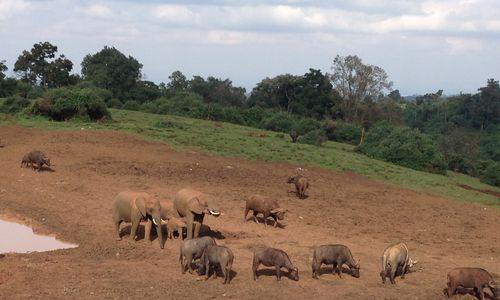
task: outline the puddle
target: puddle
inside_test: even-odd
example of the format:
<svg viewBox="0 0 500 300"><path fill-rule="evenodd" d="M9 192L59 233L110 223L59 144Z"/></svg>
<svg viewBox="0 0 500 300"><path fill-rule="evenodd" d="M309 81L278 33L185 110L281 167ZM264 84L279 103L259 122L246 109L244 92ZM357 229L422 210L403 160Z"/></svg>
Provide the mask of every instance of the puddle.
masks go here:
<svg viewBox="0 0 500 300"><path fill-rule="evenodd" d="M54 237L35 234L31 228L14 222L6 221L0 219L0 253L10 253L12 252L19 253L40 252L61 249L74 248L79 245L65 243L55 239Z"/></svg>

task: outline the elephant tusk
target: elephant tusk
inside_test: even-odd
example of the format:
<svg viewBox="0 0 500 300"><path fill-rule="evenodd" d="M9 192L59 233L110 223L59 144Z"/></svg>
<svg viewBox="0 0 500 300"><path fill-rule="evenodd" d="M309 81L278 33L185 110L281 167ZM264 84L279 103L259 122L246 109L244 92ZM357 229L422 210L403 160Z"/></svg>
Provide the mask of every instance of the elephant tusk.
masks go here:
<svg viewBox="0 0 500 300"><path fill-rule="evenodd" d="M166 224L167 222L165 220L161 219L161 224Z"/></svg>
<svg viewBox="0 0 500 300"><path fill-rule="evenodd" d="M154 217L152 220L154 224L154 225L158 226L158 225L154 219Z"/></svg>
<svg viewBox="0 0 500 300"><path fill-rule="evenodd" d="M215 212L211 210L210 209L210 213L213 215L217 215L216 216L220 215L220 212Z"/></svg>

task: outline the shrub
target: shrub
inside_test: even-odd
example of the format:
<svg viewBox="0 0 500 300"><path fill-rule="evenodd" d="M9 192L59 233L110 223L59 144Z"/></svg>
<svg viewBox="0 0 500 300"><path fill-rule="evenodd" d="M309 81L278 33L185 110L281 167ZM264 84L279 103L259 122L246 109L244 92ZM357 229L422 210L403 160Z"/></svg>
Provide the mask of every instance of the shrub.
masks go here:
<svg viewBox="0 0 500 300"><path fill-rule="evenodd" d="M128 100L123 104L122 109L129 110L138 111L140 109L140 105L137 101L133 100Z"/></svg>
<svg viewBox="0 0 500 300"><path fill-rule="evenodd" d="M480 180L481 182L495 186L500 186L500 163L496 162L490 161L490 163L486 168L482 174L481 173Z"/></svg>
<svg viewBox="0 0 500 300"><path fill-rule="evenodd" d="M157 109L156 105L152 102L146 102L141 105L139 110L143 112L152 113L156 113Z"/></svg>
<svg viewBox="0 0 500 300"><path fill-rule="evenodd" d="M333 141L343 142L355 145L359 143L361 136L361 126L355 124L338 121L329 121L326 125L326 133L329 140L335 140Z"/></svg>
<svg viewBox="0 0 500 300"><path fill-rule="evenodd" d="M325 132L321 129L317 129L312 131L311 131L299 137L297 141L298 143L307 144L318 146L321 146L325 141L326 143L327 139Z"/></svg>
<svg viewBox="0 0 500 300"><path fill-rule="evenodd" d="M436 173L445 174L447 166L445 161L435 142L429 136L422 134L419 130L406 127L395 127L386 122L382 122L377 124L367 133L365 141L357 150L371 157L414 169Z"/></svg>
<svg viewBox="0 0 500 300"><path fill-rule="evenodd" d="M14 114L19 112L30 105L30 101L25 98L18 96L12 96L5 99L5 101L1 104L0 109L0 113Z"/></svg>
<svg viewBox="0 0 500 300"><path fill-rule="evenodd" d="M277 131L289 133L294 127L294 123L291 116L287 114L283 113L276 113L271 116L264 119L262 121L259 127L260 127L267 130Z"/></svg>
<svg viewBox="0 0 500 300"><path fill-rule="evenodd" d="M109 118L110 114L102 97L102 89L90 88L67 87L50 90L44 93L43 97L37 100L30 109L31 113L48 117L57 121L62 121L77 117L87 118L91 120L99 120L105 118Z"/></svg>
<svg viewBox="0 0 500 300"><path fill-rule="evenodd" d="M115 98L108 99L110 100L106 102L107 106L111 108L122 108L123 104L119 99Z"/></svg>

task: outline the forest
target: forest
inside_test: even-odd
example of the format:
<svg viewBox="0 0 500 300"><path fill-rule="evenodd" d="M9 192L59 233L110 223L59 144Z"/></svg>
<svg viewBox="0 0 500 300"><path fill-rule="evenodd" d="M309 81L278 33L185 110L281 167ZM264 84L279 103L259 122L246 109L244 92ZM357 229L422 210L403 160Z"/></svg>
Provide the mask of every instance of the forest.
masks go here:
<svg viewBox="0 0 500 300"><path fill-rule="evenodd" d="M291 136L291 142L313 144L320 147L327 139L356 145L356 151L371 157L418 170L442 174L452 171L474 176L491 185L500 186L500 85L496 79L485 79L485 84L473 94L444 95L443 90L433 91L414 97L403 97L390 80L388 74L380 67L366 63L356 55L334 56L329 72L311 68L301 75L285 74L263 79L250 91L234 85L230 79L196 76L188 78L180 71L175 71L160 84L143 79L142 65L136 58L126 55L115 48L106 46L98 52L86 55L81 63L81 75L73 72L74 63L58 51L58 47L48 42L39 42L21 53L12 67L13 76L7 76L10 67L0 59L0 107L0 113L11 114L39 115L55 121L66 121L76 117L101 122L114 122L108 108L142 111L151 113L176 115L232 123L274 131Z"/></svg>

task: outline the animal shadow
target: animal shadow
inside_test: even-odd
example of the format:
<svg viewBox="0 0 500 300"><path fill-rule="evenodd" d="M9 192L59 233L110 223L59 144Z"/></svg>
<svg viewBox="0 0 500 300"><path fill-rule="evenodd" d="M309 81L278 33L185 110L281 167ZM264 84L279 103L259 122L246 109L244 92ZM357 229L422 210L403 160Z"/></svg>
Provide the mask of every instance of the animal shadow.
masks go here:
<svg viewBox="0 0 500 300"><path fill-rule="evenodd" d="M275 277L277 276L275 268L263 268L265 269L260 269L256 271L257 281L261 275L262 275L270 277ZM290 276L288 271L283 271L283 270L281 271L282 277L283 277L289 278L288 279L293 281L293 279L288 276Z"/></svg>
<svg viewBox="0 0 500 300"><path fill-rule="evenodd" d="M336 268L328 266L327 267L323 267L318 270L318 276L320 276L326 274L330 274L334 275L338 277L338 274L336 270ZM341 273L351 275L352 277L352 273L350 269L342 266Z"/></svg>
<svg viewBox="0 0 500 300"><path fill-rule="evenodd" d="M209 236L213 238L218 240L225 239L225 237L220 231L216 230L212 230L208 225L202 224L202 225L200 229L200 236Z"/></svg>
<svg viewBox="0 0 500 300"><path fill-rule="evenodd" d="M478 298L479 299L478 293L473 289L468 288L458 287L455 292L455 294L464 295L470 295ZM484 295L485 299L490 299L495 300L496 298L492 295L486 292L484 292ZM447 288L443 289L444 296L448 296L448 289Z"/></svg>
<svg viewBox="0 0 500 300"><path fill-rule="evenodd" d="M271 227L274 227L274 220L270 219L264 219L264 217L258 216L257 217L259 224L256 223L257 225L261 225L265 227L264 221L265 222L267 222L267 225ZM246 222L251 222L255 223L255 220L254 219L252 215L249 215L249 217L247 217ZM287 226L285 225L283 225L278 219L278 222L276 226L278 228L283 229Z"/></svg>
<svg viewBox="0 0 500 300"><path fill-rule="evenodd" d="M33 171L46 172L55 172L55 170L48 166L44 166L46 165L42 166L40 170L36 167L37 168L33 167L33 169L32 167Z"/></svg>

